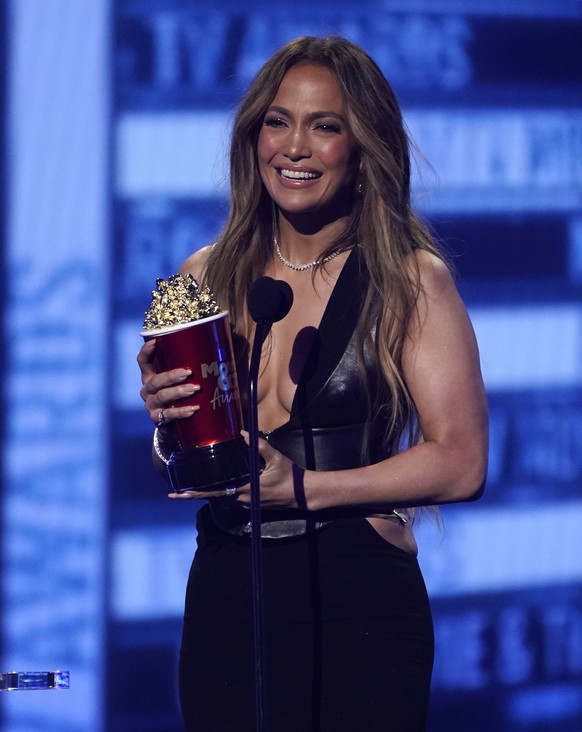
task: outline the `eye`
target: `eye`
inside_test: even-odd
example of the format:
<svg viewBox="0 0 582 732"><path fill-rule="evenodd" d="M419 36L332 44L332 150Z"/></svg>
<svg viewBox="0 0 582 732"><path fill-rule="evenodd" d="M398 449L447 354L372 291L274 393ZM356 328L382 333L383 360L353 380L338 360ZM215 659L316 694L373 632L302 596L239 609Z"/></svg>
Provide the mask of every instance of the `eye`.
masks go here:
<svg viewBox="0 0 582 732"><path fill-rule="evenodd" d="M271 116L267 116L264 121L264 125L270 127L276 128L280 128L286 126L286 122L279 117Z"/></svg>
<svg viewBox="0 0 582 732"><path fill-rule="evenodd" d="M327 134L338 134L342 132L341 128L338 124L330 122L321 122L316 125L315 128L316 129Z"/></svg>

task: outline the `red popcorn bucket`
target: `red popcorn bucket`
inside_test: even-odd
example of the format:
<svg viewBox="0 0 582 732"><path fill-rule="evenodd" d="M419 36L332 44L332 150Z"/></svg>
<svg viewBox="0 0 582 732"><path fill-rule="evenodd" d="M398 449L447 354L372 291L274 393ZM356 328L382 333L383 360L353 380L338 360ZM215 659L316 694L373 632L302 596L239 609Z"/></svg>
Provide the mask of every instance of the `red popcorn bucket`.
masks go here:
<svg viewBox="0 0 582 732"><path fill-rule="evenodd" d="M177 493L188 489L211 490L227 486L242 485L250 480L246 445L240 433L243 425L240 398L227 311L183 324L151 330L144 330L140 333L146 340L156 338L154 364L158 372L179 368L190 369L192 373L185 383L199 384L201 389L192 396L176 400L171 406L199 405L200 409L190 417L174 421L181 449L172 453L167 468L172 487Z"/></svg>

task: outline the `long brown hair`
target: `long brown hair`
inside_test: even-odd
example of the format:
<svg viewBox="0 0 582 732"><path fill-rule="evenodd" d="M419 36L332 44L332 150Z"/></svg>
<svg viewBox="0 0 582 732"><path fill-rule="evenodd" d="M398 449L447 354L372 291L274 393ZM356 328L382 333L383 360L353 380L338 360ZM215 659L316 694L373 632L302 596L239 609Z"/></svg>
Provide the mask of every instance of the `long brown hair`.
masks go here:
<svg viewBox="0 0 582 732"><path fill-rule="evenodd" d="M288 70L300 62L327 67L335 74L342 90L347 120L359 155L359 171L356 181L352 207L345 230L322 254L322 258L342 247L358 247L369 271L369 284L356 332L361 354L376 358L391 395L387 434L391 449L396 450L404 428L414 422L414 404L402 374L403 347L410 322L415 313L420 284L414 257L408 256L416 249L423 249L442 257L427 229L412 210L410 202L410 164L409 141L395 94L377 64L359 47L341 37L300 37L286 44L262 67L241 103L234 121L230 157L231 202L228 220L218 242L212 249L207 260L206 281L229 310L236 331L248 335L251 329L245 302L248 288L254 279L262 275L271 257L275 223L272 213L272 202L261 180L257 157L257 142L265 114ZM375 385L369 385L371 418L386 405L375 401Z"/></svg>

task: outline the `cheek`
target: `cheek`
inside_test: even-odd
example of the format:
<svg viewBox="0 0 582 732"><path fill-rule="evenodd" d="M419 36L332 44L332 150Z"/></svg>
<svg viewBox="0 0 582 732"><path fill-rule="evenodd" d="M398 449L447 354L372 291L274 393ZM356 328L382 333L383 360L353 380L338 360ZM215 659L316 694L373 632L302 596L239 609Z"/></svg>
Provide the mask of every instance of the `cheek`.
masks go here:
<svg viewBox="0 0 582 732"><path fill-rule="evenodd" d="M351 149L342 146L340 147L336 146L334 150L330 150L330 155L328 159L328 169L334 172L334 176L337 185L343 188L350 188L353 184L356 178L357 172L356 157Z"/></svg>
<svg viewBox="0 0 582 732"><path fill-rule="evenodd" d="M353 167L354 156L354 152L350 146L346 145L344 140L331 140L320 153L327 163L329 167L342 168L351 171Z"/></svg>
<svg viewBox="0 0 582 732"><path fill-rule="evenodd" d="M268 170L268 154L263 137L259 136L257 143L257 155L259 170L260 175L265 185L267 184L266 178Z"/></svg>
<svg viewBox="0 0 582 732"><path fill-rule="evenodd" d="M272 141L268 133L261 131L257 143L257 154L260 166L267 165L274 155L274 149Z"/></svg>

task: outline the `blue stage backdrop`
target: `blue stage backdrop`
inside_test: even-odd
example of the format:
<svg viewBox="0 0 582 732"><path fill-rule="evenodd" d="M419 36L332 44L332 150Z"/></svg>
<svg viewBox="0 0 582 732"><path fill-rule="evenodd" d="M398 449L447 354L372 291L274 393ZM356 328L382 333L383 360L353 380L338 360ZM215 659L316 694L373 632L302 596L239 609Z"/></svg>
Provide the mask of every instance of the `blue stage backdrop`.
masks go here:
<svg viewBox="0 0 582 732"><path fill-rule="evenodd" d="M7 163L4 352L5 450L2 501L2 668L70 667L72 689L60 692L18 692L0 697L0 714L5 732L179 732L176 668L184 587L196 540L194 503L169 502L149 460L152 427L139 400L138 335L156 278L173 274L187 255L215 238L225 218L228 130L237 101L262 62L282 43L301 34L342 34L366 48L393 82L418 149L414 188L416 202L452 254L478 337L491 408L490 479L482 502L442 508L443 531L426 519L419 525L420 558L433 602L437 640L430 732L578 732L582 727L582 65L582 4L577 0L474 0L247 2L172 0L13 0L8 4Z"/></svg>
<svg viewBox="0 0 582 732"><path fill-rule="evenodd" d="M1 728L10 732L99 730L104 722L103 696L105 655L103 644L107 534L107 415L110 378L106 378L109 251L108 242L108 15L105 3L77 3L66 0L17 0L6 4L8 38L6 152L6 221L4 341L4 467L2 501L2 671L70 670L73 681L70 691L22 691L0 694Z"/></svg>

